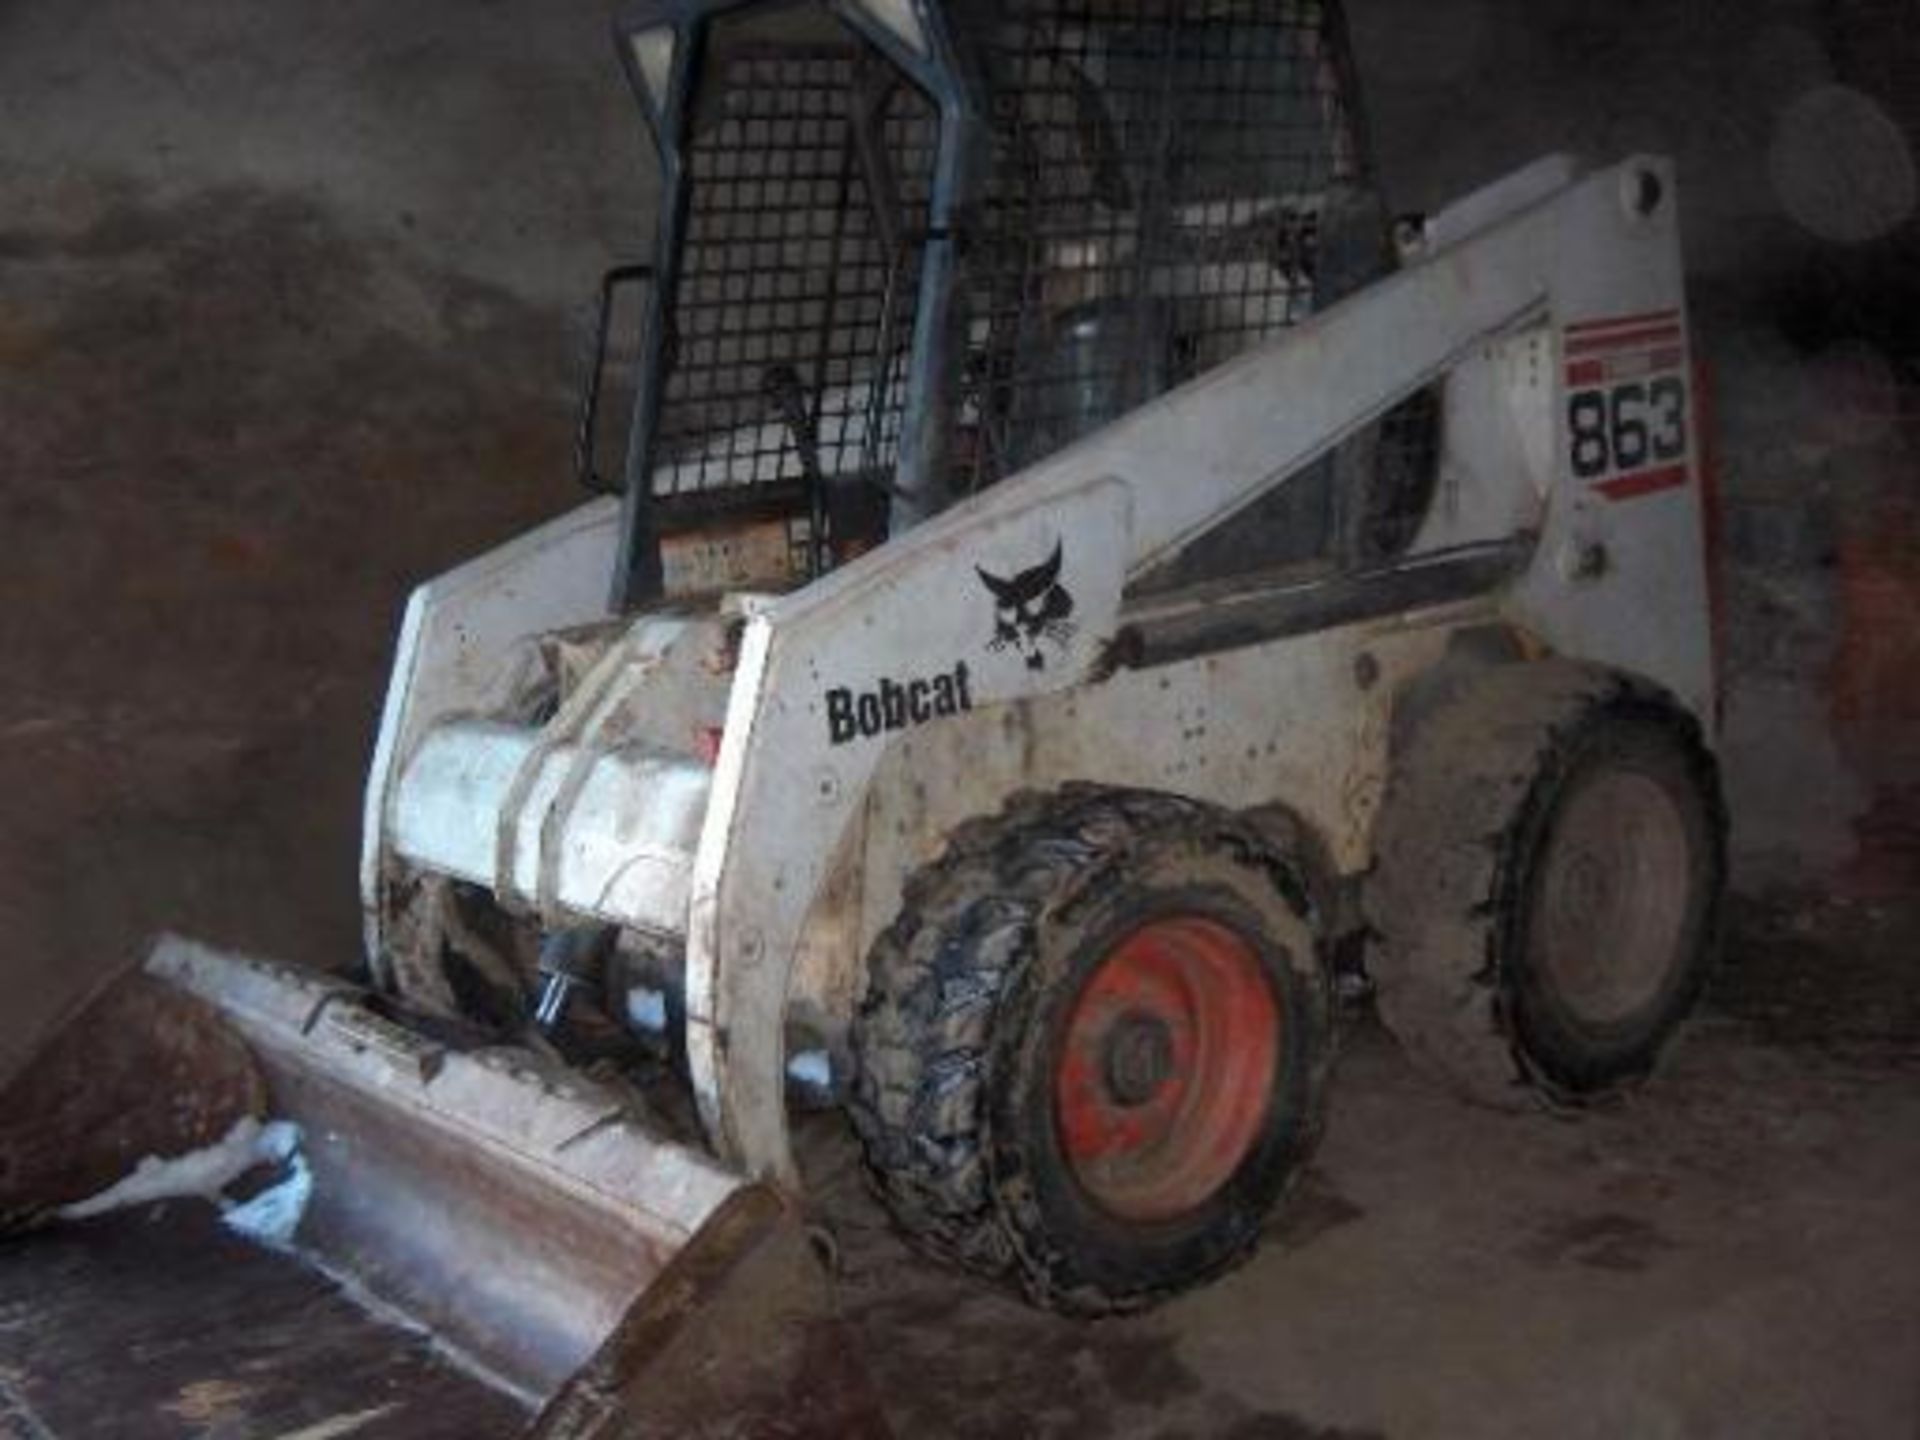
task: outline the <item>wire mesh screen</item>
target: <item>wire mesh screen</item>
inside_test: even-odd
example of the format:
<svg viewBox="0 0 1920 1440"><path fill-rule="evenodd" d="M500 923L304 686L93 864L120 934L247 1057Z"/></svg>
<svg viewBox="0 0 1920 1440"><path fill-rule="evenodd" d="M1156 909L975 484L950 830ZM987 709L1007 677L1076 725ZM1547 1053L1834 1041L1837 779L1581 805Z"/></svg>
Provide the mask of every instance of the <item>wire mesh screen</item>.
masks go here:
<svg viewBox="0 0 1920 1440"><path fill-rule="evenodd" d="M684 242L653 461L653 488L670 513L676 500L709 512L716 501L797 505L818 479L891 472L898 448L936 127L932 105L880 56L847 36L844 43L753 44L710 60L684 159L688 183Z"/></svg>
<svg viewBox="0 0 1920 1440"><path fill-rule="evenodd" d="M1000 0L997 5L952 7L982 60L989 90L994 163L987 197L967 227L966 279L974 329L963 414L968 442L955 448L962 492L992 482L1305 317L1329 285L1328 218L1338 196L1358 188L1361 163L1329 16L1316 0ZM1364 245L1383 245L1384 225Z"/></svg>

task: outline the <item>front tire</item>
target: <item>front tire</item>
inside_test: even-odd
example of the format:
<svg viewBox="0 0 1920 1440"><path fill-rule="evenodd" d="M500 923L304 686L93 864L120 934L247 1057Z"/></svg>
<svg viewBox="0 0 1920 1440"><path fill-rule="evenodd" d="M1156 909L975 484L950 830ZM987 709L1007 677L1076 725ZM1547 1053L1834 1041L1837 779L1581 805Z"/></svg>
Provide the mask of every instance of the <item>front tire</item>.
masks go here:
<svg viewBox="0 0 1920 1440"><path fill-rule="evenodd" d="M1257 831L1207 807L1166 796L1075 787L963 828L945 857L910 883L901 915L875 944L868 992L853 1033L857 1070L851 1111L879 1189L899 1225L922 1246L980 1273L1017 1280L1037 1303L1086 1315L1138 1308L1215 1276L1245 1257L1318 1138L1332 1043L1330 993L1298 869Z"/></svg>

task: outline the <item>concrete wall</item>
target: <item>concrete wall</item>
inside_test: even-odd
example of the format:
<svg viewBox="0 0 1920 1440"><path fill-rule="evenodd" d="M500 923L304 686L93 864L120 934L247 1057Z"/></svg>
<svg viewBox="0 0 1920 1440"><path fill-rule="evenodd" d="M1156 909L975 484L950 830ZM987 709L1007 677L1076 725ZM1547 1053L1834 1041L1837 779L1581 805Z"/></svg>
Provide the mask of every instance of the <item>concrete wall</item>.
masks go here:
<svg viewBox="0 0 1920 1440"><path fill-rule="evenodd" d="M1920 439L1920 306L1916 306L1915 137L1920 130L1920 53L1910 7L1885 0L1718 0L1677 5L1660 0L1535 0L1524 6L1473 0L1350 0L1350 16L1390 202L1419 210L1550 147L1606 158L1648 149L1677 157L1696 334L1713 379L1723 517L1725 750L1739 879L1749 888L1829 886L1893 898L1918 885L1914 818L1920 785L1920 656L1910 618L1917 602L1914 455Z"/></svg>
<svg viewBox="0 0 1920 1440"><path fill-rule="evenodd" d="M0 1067L162 925L323 965L352 955L358 791L398 608L409 584L575 500L565 480L579 300L604 264L645 249L649 210L640 128L612 67L603 0L332 0L0 0L0 525L9 547L0 627ZM1547 148L1678 153L1701 329L1718 377L1728 510L1729 763L1744 878L1753 883L1911 885L1914 718L1911 337L1895 324L1914 226L1881 241L1820 241L1790 215L1779 177L1815 216L1868 217L1897 190L1907 146L1861 139L1872 125L1793 104L1835 78L1890 99L1916 92L1905 5L1549 0L1351 0L1373 122L1396 203L1429 206Z"/></svg>
<svg viewBox="0 0 1920 1440"><path fill-rule="evenodd" d="M358 949L354 880L360 786L401 604L411 584L579 499L568 478L579 309L606 263L643 252L652 239L641 124L613 63L606 8L596 0L393 4L364 0L110 0L0 2L0 531L7 543L0 656L0 1066L166 925L316 964L350 963Z"/></svg>
<svg viewBox="0 0 1920 1440"><path fill-rule="evenodd" d="M158 0L105 0L82 6L11 0L0 7L0 165L10 221L46 229L85 223L103 189L137 190L148 203L165 204L220 188L242 186L311 199L363 242L393 245L429 263L554 307L577 304L610 254L628 254L651 234L648 145L613 59L609 6L594 0L387 4L371 0Z"/></svg>

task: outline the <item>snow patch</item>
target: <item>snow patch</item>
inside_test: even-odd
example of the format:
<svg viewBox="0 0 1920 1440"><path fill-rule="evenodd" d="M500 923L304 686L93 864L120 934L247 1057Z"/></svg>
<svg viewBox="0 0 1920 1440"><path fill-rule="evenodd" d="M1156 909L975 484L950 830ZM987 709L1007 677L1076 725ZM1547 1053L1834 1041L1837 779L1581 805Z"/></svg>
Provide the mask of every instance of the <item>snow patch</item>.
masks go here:
<svg viewBox="0 0 1920 1440"><path fill-rule="evenodd" d="M176 1157L164 1159L151 1155L141 1158L134 1170L108 1189L62 1208L58 1213L64 1219L86 1219L167 1199L201 1198L217 1204L220 1191L256 1162L256 1150L266 1129L256 1118L246 1117L236 1122L223 1138L211 1146Z"/></svg>
<svg viewBox="0 0 1920 1440"><path fill-rule="evenodd" d="M281 1249L289 1245L312 1193L312 1172L300 1151L301 1135L298 1126L286 1121L263 1123L253 1117L243 1117L214 1145L173 1158L143 1157L134 1170L106 1190L60 1209L60 1218L76 1220L92 1218L169 1199L192 1198L204 1200L222 1210L222 1222L238 1234ZM235 1204L222 1191L243 1175L263 1164L285 1170L284 1178L247 1200Z"/></svg>
<svg viewBox="0 0 1920 1440"><path fill-rule="evenodd" d="M313 1183L311 1170L304 1156L298 1153L298 1129L287 1122L275 1122L292 1134L286 1153L280 1160L287 1172L283 1179L246 1201L226 1207L221 1221L229 1230L272 1248L285 1249L290 1247L312 1195Z"/></svg>

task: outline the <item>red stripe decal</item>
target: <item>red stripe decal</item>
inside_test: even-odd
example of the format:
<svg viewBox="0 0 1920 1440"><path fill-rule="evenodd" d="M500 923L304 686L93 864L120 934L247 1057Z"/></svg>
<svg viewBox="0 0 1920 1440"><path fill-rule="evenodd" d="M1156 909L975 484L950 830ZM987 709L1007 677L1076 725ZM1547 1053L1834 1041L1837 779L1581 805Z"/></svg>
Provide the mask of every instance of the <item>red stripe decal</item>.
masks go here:
<svg viewBox="0 0 1920 1440"><path fill-rule="evenodd" d="M1596 385L1603 383L1607 376L1607 367L1602 360L1588 360L1567 365L1567 384L1574 386Z"/></svg>
<svg viewBox="0 0 1920 1440"><path fill-rule="evenodd" d="M1681 313L1676 309L1659 311L1570 324L1566 328L1569 335L1628 328L1636 328L1656 323L1678 321Z"/></svg>
<svg viewBox="0 0 1920 1440"><path fill-rule="evenodd" d="M1594 488L1609 500L1618 501L1631 499L1686 485L1689 471L1684 463L1670 466L1623 475L1597 484Z"/></svg>
<svg viewBox="0 0 1920 1440"><path fill-rule="evenodd" d="M1570 356L1627 348L1635 348L1658 344L1664 345L1681 341L1682 335L1678 325L1666 325L1652 328L1633 330L1568 340L1565 352Z"/></svg>

